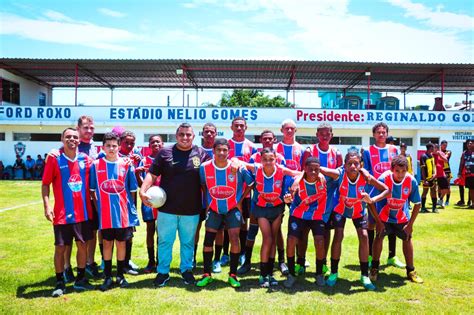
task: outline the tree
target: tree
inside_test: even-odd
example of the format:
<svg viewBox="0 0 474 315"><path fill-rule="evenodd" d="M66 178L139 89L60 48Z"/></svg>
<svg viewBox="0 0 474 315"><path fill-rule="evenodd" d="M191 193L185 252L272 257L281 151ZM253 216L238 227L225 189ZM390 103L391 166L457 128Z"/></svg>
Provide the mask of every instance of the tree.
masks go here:
<svg viewBox="0 0 474 315"><path fill-rule="evenodd" d="M231 95L227 92L223 93L221 100L217 103L222 107L289 107L292 105L282 97L278 96L272 98L268 95L264 95L262 91L260 90L234 89Z"/></svg>

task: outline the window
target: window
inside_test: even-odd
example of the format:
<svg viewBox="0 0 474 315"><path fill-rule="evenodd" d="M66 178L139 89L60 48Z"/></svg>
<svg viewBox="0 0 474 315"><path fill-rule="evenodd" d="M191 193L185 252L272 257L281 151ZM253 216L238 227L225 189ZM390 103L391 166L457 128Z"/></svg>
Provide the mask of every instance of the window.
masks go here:
<svg viewBox="0 0 474 315"><path fill-rule="evenodd" d="M39 106L46 106L46 94L42 92L39 92Z"/></svg>
<svg viewBox="0 0 474 315"><path fill-rule="evenodd" d="M299 143L302 144L314 144L318 143L318 141L317 137L313 136L296 136L295 140Z"/></svg>
<svg viewBox="0 0 474 315"><path fill-rule="evenodd" d="M3 132L1 133L0 134L0 141L5 141L5 133Z"/></svg>
<svg viewBox="0 0 474 315"><path fill-rule="evenodd" d="M13 133L13 140L16 141L39 141L56 142L60 142L61 140L61 134L49 133Z"/></svg>
<svg viewBox="0 0 474 315"><path fill-rule="evenodd" d="M400 138L400 143L404 143L408 146L413 146L413 138Z"/></svg>
<svg viewBox="0 0 474 315"><path fill-rule="evenodd" d="M362 138L360 137L333 137L330 142L330 144L339 145L362 145Z"/></svg>
<svg viewBox="0 0 474 315"><path fill-rule="evenodd" d="M439 144L439 138L437 137L421 137L420 140L420 146L424 146L430 142L434 144Z"/></svg>
<svg viewBox="0 0 474 315"><path fill-rule="evenodd" d="M2 84L2 101L11 103L19 105L20 103L20 87L18 83L15 83L2 78L0 78L0 80Z"/></svg>

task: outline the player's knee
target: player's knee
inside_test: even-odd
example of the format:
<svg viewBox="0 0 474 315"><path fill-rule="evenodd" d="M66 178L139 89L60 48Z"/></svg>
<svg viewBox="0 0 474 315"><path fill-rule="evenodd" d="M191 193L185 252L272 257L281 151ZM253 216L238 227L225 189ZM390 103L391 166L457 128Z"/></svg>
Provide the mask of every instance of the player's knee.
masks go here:
<svg viewBox="0 0 474 315"><path fill-rule="evenodd" d="M215 232L207 231L205 232L204 245L206 247L212 247L214 243L216 236L217 233Z"/></svg>
<svg viewBox="0 0 474 315"><path fill-rule="evenodd" d="M259 228L258 224L250 224L247 236L247 240L251 241L255 241L256 237L258 233Z"/></svg>

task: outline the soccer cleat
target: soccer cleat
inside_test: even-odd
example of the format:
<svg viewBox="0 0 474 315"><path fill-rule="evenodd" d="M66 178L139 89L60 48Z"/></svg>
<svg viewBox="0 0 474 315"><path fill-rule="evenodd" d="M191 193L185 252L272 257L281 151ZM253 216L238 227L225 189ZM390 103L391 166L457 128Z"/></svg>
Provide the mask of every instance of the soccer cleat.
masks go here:
<svg viewBox="0 0 474 315"><path fill-rule="evenodd" d="M76 279L75 284L74 282L73 288L78 291L94 290L95 288L95 286L91 285L88 280L89 279L85 278L85 277L79 280Z"/></svg>
<svg viewBox="0 0 474 315"><path fill-rule="evenodd" d="M63 271L63 275L65 283L71 283L75 281L76 279L75 277L71 266L70 266Z"/></svg>
<svg viewBox="0 0 474 315"><path fill-rule="evenodd" d="M331 287L332 287L336 284L338 277L338 273L331 273L326 281L326 284Z"/></svg>
<svg viewBox="0 0 474 315"><path fill-rule="evenodd" d="M156 271L156 266L155 262L151 261L149 261L147 265L144 269L143 272L146 274L152 273Z"/></svg>
<svg viewBox="0 0 474 315"><path fill-rule="evenodd" d="M129 287L129 284L123 276L117 276L116 279L116 284L121 288L125 288Z"/></svg>
<svg viewBox="0 0 474 315"><path fill-rule="evenodd" d="M429 213L429 211L424 207L422 207L420 211L420 213Z"/></svg>
<svg viewBox="0 0 474 315"><path fill-rule="evenodd" d="M439 212L440 211L436 208L433 208L432 211L432 213L434 213L438 214ZM444 209L442 208L440 207L440 209Z"/></svg>
<svg viewBox="0 0 474 315"><path fill-rule="evenodd" d="M131 268L126 266L123 271L125 274L134 275L138 275L138 271L135 270Z"/></svg>
<svg viewBox="0 0 474 315"><path fill-rule="evenodd" d="M196 286L200 287L204 287L213 282L214 280L210 274L206 273L202 275L202 277L196 284ZM229 284L230 282L230 276L229 278Z"/></svg>
<svg viewBox="0 0 474 315"><path fill-rule="evenodd" d="M215 273L221 273L222 270L220 261L218 260L214 260L212 264L212 272Z"/></svg>
<svg viewBox="0 0 474 315"><path fill-rule="evenodd" d="M52 293L52 297L59 297L66 293L66 287L64 282L62 281L58 281Z"/></svg>
<svg viewBox="0 0 474 315"><path fill-rule="evenodd" d="M414 271L410 271L407 275L407 278L412 282L416 283L421 284L424 282L422 278L417 275L416 271L412 270Z"/></svg>
<svg viewBox="0 0 474 315"><path fill-rule="evenodd" d="M235 274L229 274L228 281L228 282L231 286L231 287L235 288L239 288L241 285L237 278Z"/></svg>
<svg viewBox="0 0 474 315"><path fill-rule="evenodd" d="M380 271L376 268L371 268L369 274L369 279L373 282L377 281L379 272Z"/></svg>
<svg viewBox="0 0 474 315"><path fill-rule="evenodd" d="M111 277L106 277L104 280L103 284L99 286L100 291L104 292L111 289L113 286L113 281Z"/></svg>
<svg viewBox="0 0 474 315"><path fill-rule="evenodd" d="M298 264L296 264L295 267L295 273L297 276L302 275L306 274L305 273L306 266L302 266Z"/></svg>
<svg viewBox="0 0 474 315"><path fill-rule="evenodd" d="M220 260L220 262L221 266L225 266L229 264L230 260L230 259L229 255L223 254Z"/></svg>
<svg viewBox="0 0 474 315"><path fill-rule="evenodd" d="M269 277L268 275L270 286L278 286L278 281L272 276L274 275L270 275Z"/></svg>
<svg viewBox="0 0 474 315"><path fill-rule="evenodd" d="M287 278L284 282L283 280L283 286L286 288L292 288L294 285L296 281L296 277L290 274L288 274Z"/></svg>
<svg viewBox="0 0 474 315"><path fill-rule="evenodd" d="M158 273L153 283L155 287L162 287L166 286L167 283L170 279L169 274L164 274Z"/></svg>
<svg viewBox="0 0 474 315"><path fill-rule="evenodd" d="M259 278L259 283L260 287L265 288L269 288L270 286L270 280L268 276L263 277L265 276L260 275Z"/></svg>
<svg viewBox="0 0 474 315"><path fill-rule="evenodd" d="M455 204L458 206L463 206L466 204L462 201L459 201Z"/></svg>
<svg viewBox="0 0 474 315"><path fill-rule="evenodd" d="M377 289L376 288L374 284L373 284L368 276L364 276L362 274L360 280L365 289L369 291L373 291Z"/></svg>
<svg viewBox="0 0 474 315"><path fill-rule="evenodd" d="M285 276L289 274L289 270L288 267L285 262L281 262L280 264L279 262L279 267L282 274L282 275L286 275Z"/></svg>
<svg viewBox="0 0 474 315"><path fill-rule="evenodd" d="M188 285L194 285L196 281L194 276L191 270L184 271L181 275L183 279L185 284Z"/></svg>
<svg viewBox="0 0 474 315"><path fill-rule="evenodd" d="M326 264L324 265L323 266L323 274L326 278L327 277L330 275L330 270Z"/></svg>
<svg viewBox="0 0 474 315"><path fill-rule="evenodd" d="M249 264L244 264L242 265L238 268L237 273L238 275L242 275L248 273L251 269L251 265Z"/></svg>
<svg viewBox="0 0 474 315"><path fill-rule="evenodd" d="M401 262L397 256L395 256L387 259L387 265L392 266L403 269L404 268L407 266L402 262Z"/></svg>
<svg viewBox="0 0 474 315"><path fill-rule="evenodd" d="M438 206L443 206L443 201L440 199L439 198L436 204Z"/></svg>
<svg viewBox="0 0 474 315"><path fill-rule="evenodd" d="M136 271L139 270L139 266L135 264L132 260L129 260L129 265L130 269L132 269Z"/></svg>
<svg viewBox="0 0 474 315"><path fill-rule="evenodd" d="M91 264L86 264L85 272L91 277L95 279L99 279L102 278L102 274L99 271L98 265L94 262Z"/></svg>
<svg viewBox="0 0 474 315"><path fill-rule="evenodd" d="M325 286L326 283L325 282L324 275L322 274L318 274L320 275L316 275L316 284L321 287Z"/></svg>

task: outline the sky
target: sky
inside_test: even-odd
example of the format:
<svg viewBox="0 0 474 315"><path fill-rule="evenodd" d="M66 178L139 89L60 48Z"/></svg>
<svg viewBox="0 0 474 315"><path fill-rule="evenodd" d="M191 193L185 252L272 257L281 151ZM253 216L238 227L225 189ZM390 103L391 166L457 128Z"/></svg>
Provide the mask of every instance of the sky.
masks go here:
<svg viewBox="0 0 474 315"><path fill-rule="evenodd" d="M178 58L195 59L258 59L343 61L443 63L474 63L474 0L441 0L437 1L415 0L292 0L230 0L141 1L95 0L43 1L0 0L0 57L23 58L172 59ZM178 91L174 91L173 98L182 99ZM110 101L109 92L105 98Z"/></svg>

